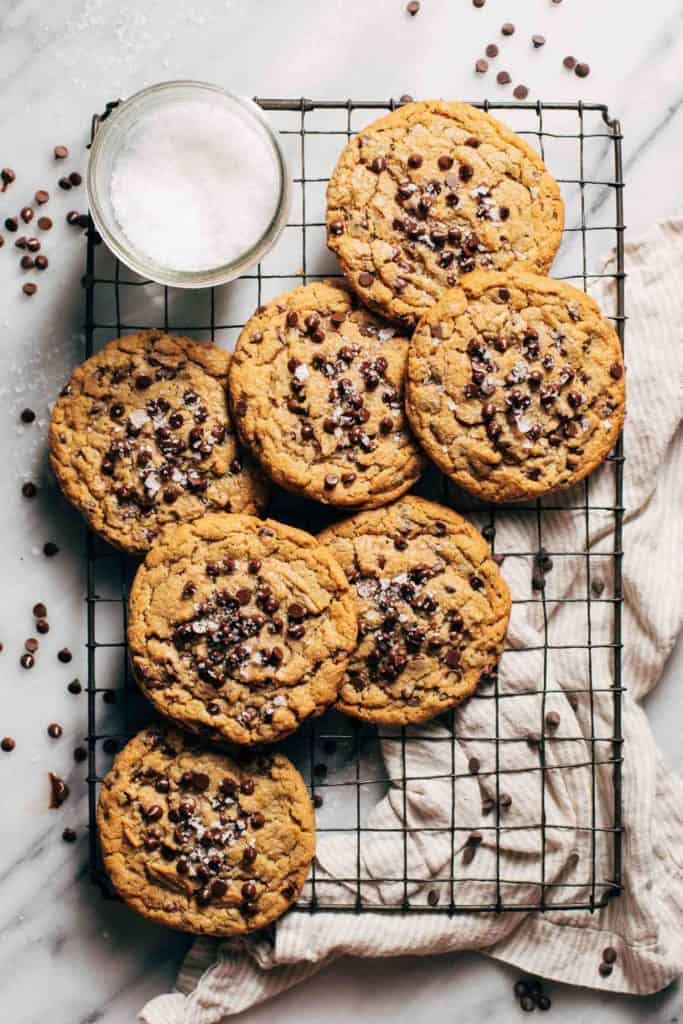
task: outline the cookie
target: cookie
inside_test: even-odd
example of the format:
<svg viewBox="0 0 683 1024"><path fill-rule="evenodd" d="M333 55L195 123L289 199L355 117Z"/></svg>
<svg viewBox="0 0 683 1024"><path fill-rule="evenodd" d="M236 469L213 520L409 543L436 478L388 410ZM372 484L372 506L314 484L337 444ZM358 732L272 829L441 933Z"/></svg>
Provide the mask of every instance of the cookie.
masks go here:
<svg viewBox="0 0 683 1024"><path fill-rule="evenodd" d="M451 287L457 284L461 274L480 268L502 270L519 261L532 271L546 272L551 266L562 237L564 211L559 187L536 152L522 139L490 115L465 104L433 101L407 104L368 126L345 147L330 180L327 195L327 244L338 257L349 282L365 304L394 320L411 325Z"/></svg>
<svg viewBox="0 0 683 1024"><path fill-rule="evenodd" d="M532 498L576 484L604 460L617 440L625 414L625 383L623 359L617 335L592 298L563 282L519 271L511 273L474 273L462 279L461 287L448 293L421 321L412 339L407 378L407 408L413 428L427 454L454 482L479 497L496 502Z"/></svg>
<svg viewBox="0 0 683 1024"><path fill-rule="evenodd" d="M145 552L165 523L191 521L210 509L254 513L264 506L267 495L265 480L239 449L228 412L225 390L230 355L216 346L149 330L115 339L76 369L54 408L49 437L52 467L67 498L84 514L91 527L115 547L134 553Z"/></svg>
<svg viewBox="0 0 683 1024"><path fill-rule="evenodd" d="M284 488L328 504L355 508L380 506L406 492L419 477L424 460L408 426L404 411L403 384L408 342L396 329L363 308L357 308L348 291L331 281L306 285L276 298L249 320L240 336L230 368L229 385L234 418L241 438L274 481Z"/></svg>
<svg viewBox="0 0 683 1024"><path fill-rule="evenodd" d="M128 637L132 665L140 686L159 711L192 730L239 744L269 743L293 732L305 719L322 713L337 697L348 656L357 642L355 604L342 569L313 536L275 521L219 513L165 529L139 569L131 591Z"/></svg>
<svg viewBox="0 0 683 1024"><path fill-rule="evenodd" d="M354 591L358 616L358 646L350 658L337 705L339 711L370 722L404 725L425 721L458 704L473 692L482 676L490 677L501 654L510 612L510 594L484 539L472 525L447 507L409 495L384 509L361 513L323 531L318 537L343 568Z"/></svg>
<svg viewBox="0 0 683 1024"><path fill-rule="evenodd" d="M201 747L196 739L173 729L151 727L141 732L127 744L102 782L97 819L103 861L115 889L131 907L149 919L183 931L211 935L236 935L262 928L283 914L300 895L315 849L314 815L304 781L288 759L277 753L237 762L222 752Z"/></svg>

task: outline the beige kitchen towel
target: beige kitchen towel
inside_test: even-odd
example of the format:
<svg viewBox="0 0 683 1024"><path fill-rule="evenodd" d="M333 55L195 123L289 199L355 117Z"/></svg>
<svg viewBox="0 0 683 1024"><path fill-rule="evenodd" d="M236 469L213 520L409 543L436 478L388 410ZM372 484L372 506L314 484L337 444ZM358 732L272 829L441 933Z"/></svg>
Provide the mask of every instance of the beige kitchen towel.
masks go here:
<svg viewBox="0 0 683 1024"><path fill-rule="evenodd" d="M656 684L682 625L683 597L679 567L683 527L683 448L680 435L683 406L683 220L659 224L645 239L627 246L628 300L626 467L623 577L624 607L623 695L623 894L601 911L457 914L290 913L268 933L237 941L197 940L180 971L176 992L153 999L140 1014L144 1024L213 1024L300 982L340 955L385 956L477 949L528 972L565 982L637 994L658 991L683 972L683 781L663 764L639 701ZM407 885L411 905L450 901L453 884L457 904L538 903L541 860L545 853L545 901L584 903L602 896L612 873L614 720L613 693L613 542L614 466L608 464L574 490L546 500L541 526L533 513L507 512L497 517L495 546L497 552L575 552L554 558L542 598L514 604L506 652L500 664L498 715L490 690L458 709L455 739L438 721L411 729L403 765L400 744L388 737L381 746L387 776L394 781L368 821L381 829L409 826L408 836L384 831L364 836L360 865L364 903L401 905L403 878L405 856L409 878L431 880ZM320 835L317 848L316 895L324 903L348 902L356 886L336 881L357 875L356 836ZM502 789L513 799L501 820L500 853L496 852L495 816L482 817L482 797L496 795L494 734L497 727ZM529 559L509 553L502 567L514 596L532 598ZM538 750L523 741L530 729L541 731L544 714L553 709L561 715L555 738L544 743L546 785L542 787ZM592 292L606 312L615 310L614 281L605 277ZM610 944L619 954L612 975L605 979L598 972L603 949ZM483 841L469 864L462 857L470 828L481 829ZM456 843L450 846L452 768L459 777L455 789ZM478 776L470 776L466 764L473 755L482 763ZM588 617L585 593L592 595Z"/></svg>

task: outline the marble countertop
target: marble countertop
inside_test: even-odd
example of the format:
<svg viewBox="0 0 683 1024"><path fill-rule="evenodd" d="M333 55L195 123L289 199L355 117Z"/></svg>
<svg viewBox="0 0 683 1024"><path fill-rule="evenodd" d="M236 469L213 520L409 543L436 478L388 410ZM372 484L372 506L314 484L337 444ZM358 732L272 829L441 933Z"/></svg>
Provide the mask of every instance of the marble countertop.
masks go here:
<svg viewBox="0 0 683 1024"><path fill-rule="evenodd" d="M0 200L0 221L30 199L38 186L54 193L47 210L56 223L44 246L51 264L32 300L21 294L21 273L9 244L1 254L0 430L6 439L0 485L0 575L4 582L0 628L3 698L0 734L16 738L15 752L0 755L0 983L2 1018L15 1024L127 1024L150 996L169 989L187 940L136 918L124 906L104 900L87 879L87 812L83 766L74 764L72 752L86 732L86 700L65 690L70 678L85 677L82 529L49 479L45 443L49 404L82 352L83 295L80 285L84 256L81 236L63 225L66 210L84 208L84 192L60 193L52 149L59 142L71 148L64 170L83 170L90 115L110 100L162 79L200 77L249 95L327 98L441 95L473 100L509 97L495 82L495 70L504 67L530 87L530 99L604 102L621 119L625 135L626 219L631 238L656 219L680 212L681 65L683 61L683 10L680 0L638 4L614 0L527 0L514 4L491 0L479 11L467 0L424 0L417 18L408 17L403 0L195 0L118 0L59 0L51 5L25 0L0 0L0 164L16 169L18 180ZM245 1024L364 1021L507 1022L518 1013L510 992L516 973L475 954L365 963L345 960L272 1004L244 1015ZM635 1000L551 985L555 1021L647 1021L668 1024L683 1015L683 995L678 985L654 997ZM658 741L671 761L683 770L679 725L683 711L680 645L648 707ZM51 631L42 641L32 672L18 667L23 640L34 633L31 607L39 600L48 604ZM59 811L48 811L47 775L50 769L68 778L72 797ZM503 53L487 76L474 75L473 64L489 42L498 42ZM591 77L581 81L560 66L567 52L591 64ZM39 483L39 496L30 502L21 496L21 483L29 478ZM23 428L18 413L27 405L37 410L37 423ZM512 39L501 39L500 24L514 16L518 29ZM49 739L45 726L56 720L65 728L61 740ZM48 539L58 543L59 554L48 560L41 550ZM60 841L65 825L78 830L76 845ZM546 47L533 51L529 35L546 35ZM75 653L66 666L55 655L65 645Z"/></svg>

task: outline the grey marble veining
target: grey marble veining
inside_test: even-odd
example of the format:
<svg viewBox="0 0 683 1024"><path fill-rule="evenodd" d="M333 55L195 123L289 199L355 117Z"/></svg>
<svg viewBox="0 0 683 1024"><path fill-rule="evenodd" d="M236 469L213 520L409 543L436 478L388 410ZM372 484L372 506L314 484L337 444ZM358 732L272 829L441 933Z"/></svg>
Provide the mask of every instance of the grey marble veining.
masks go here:
<svg viewBox="0 0 683 1024"><path fill-rule="evenodd" d="M164 78L191 77L215 81L249 95L378 98L405 93L472 99L507 97L494 81L501 67L530 86L532 99L606 101L626 132L626 215L630 238L657 218L680 212L683 9L680 0L638 4L615 0L525 0L514 5L492 0L479 12L466 0L424 0L417 19L406 16L403 0L211 0L207 2L104 0L0 0L0 164L15 167L19 180L0 200L0 222L44 186L54 194L48 211L56 226L44 242L51 266L32 301L20 295L21 276L11 244L0 251L0 425L4 471L0 476L2 700L0 733L18 740L14 754L0 756L0 1019L17 1024L127 1024L148 998L169 988L187 940L135 917L122 905L106 901L87 881L85 770L71 758L86 729L85 697L68 695L65 684L76 675L85 678L82 528L50 483L44 446L49 404L81 351L83 249L80 237L62 224L67 209L84 207L84 194L59 192L51 147L65 142L73 152L64 169L83 169L90 114L108 100ZM516 972L471 954L385 962L341 962L304 986L244 1016L245 1023L421 1021L502 1024L517 1017L510 991ZM683 1015L683 997L678 986L649 999L633 1000L553 985L554 1021L649 1021L666 1024ZM672 762L683 768L678 726L683 710L680 649L648 705L658 740ZM17 665L23 639L33 633L32 604L46 602L52 629L42 640L36 668L27 673ZM48 811L47 771L67 777L73 794L60 811ZM473 73L474 60L495 40L502 53L484 78ZM592 75L582 82L560 67L567 52L591 63ZM30 503L20 496L20 483L29 477L42 485L39 497ZM18 426L18 411L28 404L39 418L31 428ZM54 742L44 731L51 720L63 723L65 736ZM589 195L594 212L608 206L608 189ZM78 829L79 841L69 847L59 838L66 824ZM501 40L500 24L511 17L518 22L513 38ZM41 554L45 540L56 540L61 553L50 561ZM55 652L66 644L75 652L71 665L59 664ZM532 31L547 35L547 46L535 52L529 42Z"/></svg>

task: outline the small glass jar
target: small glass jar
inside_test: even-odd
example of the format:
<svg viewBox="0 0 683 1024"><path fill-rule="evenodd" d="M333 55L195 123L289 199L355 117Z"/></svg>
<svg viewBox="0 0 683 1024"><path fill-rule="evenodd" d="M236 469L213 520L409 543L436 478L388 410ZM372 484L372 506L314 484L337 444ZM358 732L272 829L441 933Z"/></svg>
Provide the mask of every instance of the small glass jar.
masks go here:
<svg viewBox="0 0 683 1024"><path fill-rule="evenodd" d="M86 180L90 212L96 228L109 248L118 259L139 275L162 284L182 288L199 288L219 285L235 279L259 262L274 245L286 224L290 200L290 178L284 154L277 135L258 106L253 101L211 84L192 81L172 81L158 84L138 92L120 104L99 127L91 147ZM211 98L212 102L224 103L229 110L258 132L273 154L278 192L272 219L258 240L246 251L223 265L201 270L179 270L160 265L133 245L124 233L116 217L111 196L112 172L128 131L143 117L163 109L173 110L173 105L198 98Z"/></svg>

